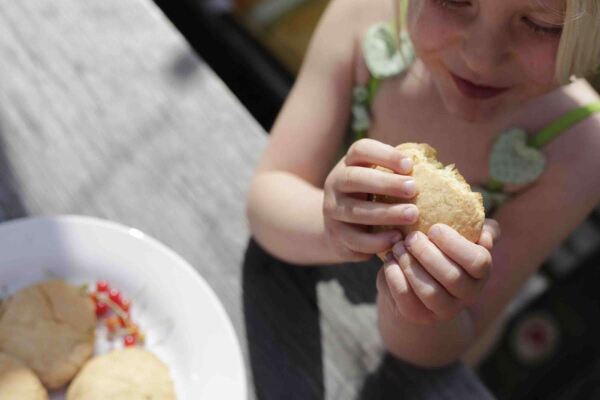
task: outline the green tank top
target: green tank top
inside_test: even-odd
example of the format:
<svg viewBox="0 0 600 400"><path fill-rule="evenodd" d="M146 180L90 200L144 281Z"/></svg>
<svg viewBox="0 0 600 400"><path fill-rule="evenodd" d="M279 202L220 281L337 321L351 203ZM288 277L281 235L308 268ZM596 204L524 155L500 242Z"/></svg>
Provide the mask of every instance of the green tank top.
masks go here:
<svg viewBox="0 0 600 400"><path fill-rule="evenodd" d="M541 150L547 144L569 128L600 110L600 100L570 111L566 113L529 138L523 129L513 128L501 133L492 146L489 165L491 179L486 186L472 188L482 194L486 214L490 214L512 195L504 190L505 185L510 184L522 185L534 182L543 172L546 164L545 157ZM371 124L371 106L380 84L384 79L402 74L413 63L415 57L411 41L406 32L397 35L393 25L388 23L380 23L370 27L363 40L362 47L363 55L370 74L368 85L357 85L353 88L352 105L352 120L350 126L349 143L366 137Z"/></svg>

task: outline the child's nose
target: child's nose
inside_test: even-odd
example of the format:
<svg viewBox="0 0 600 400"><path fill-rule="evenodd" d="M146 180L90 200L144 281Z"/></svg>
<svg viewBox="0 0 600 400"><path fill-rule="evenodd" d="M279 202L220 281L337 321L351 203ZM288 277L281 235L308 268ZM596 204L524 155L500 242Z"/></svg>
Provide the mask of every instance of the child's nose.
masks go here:
<svg viewBox="0 0 600 400"><path fill-rule="evenodd" d="M461 48L463 60L473 73L481 77L482 80L488 79L497 76L497 68L507 62L511 57L511 53L506 30L499 27L491 27L480 20L472 23L465 31ZM490 84L493 82L484 82Z"/></svg>

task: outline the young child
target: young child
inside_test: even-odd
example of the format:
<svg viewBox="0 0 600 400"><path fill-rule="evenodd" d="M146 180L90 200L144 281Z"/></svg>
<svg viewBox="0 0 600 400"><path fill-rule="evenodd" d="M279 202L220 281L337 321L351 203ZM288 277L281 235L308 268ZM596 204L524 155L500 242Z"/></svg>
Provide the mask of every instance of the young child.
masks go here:
<svg viewBox="0 0 600 400"><path fill-rule="evenodd" d="M600 201L600 120L598 96L583 78L594 72L600 62L600 4L595 0L412 0L394 5L384 0L332 0L317 28L295 84L271 132L270 140L251 185L247 207L252 233L265 250L286 261L302 265L361 261L393 247L377 277L379 328L387 349L398 357L420 366L433 367L452 363L486 340L486 335L500 318L506 305L538 267ZM454 163L470 185L485 188L487 197L495 200L478 243L472 243L447 226L436 224L427 234L416 232L403 238L399 230L371 233L370 226L411 224L419 215L414 204L386 204L368 201L368 193L411 199L417 190L411 176L411 162L394 146L406 142L428 143L438 150L438 158L443 164ZM512 169L507 177L493 168L498 143L502 142ZM338 163L337 155L346 141L350 124L356 139ZM396 172L391 174L374 170L371 165L381 165Z"/></svg>

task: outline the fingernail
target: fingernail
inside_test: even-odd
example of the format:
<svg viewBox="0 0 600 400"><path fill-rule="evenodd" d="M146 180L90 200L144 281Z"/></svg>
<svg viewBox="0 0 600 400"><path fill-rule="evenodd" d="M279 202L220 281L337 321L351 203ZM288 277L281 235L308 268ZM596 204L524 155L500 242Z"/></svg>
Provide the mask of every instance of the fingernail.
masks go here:
<svg viewBox="0 0 600 400"><path fill-rule="evenodd" d="M402 158L400 162L400 172L407 174L411 172L413 165L413 163L411 159L409 158Z"/></svg>
<svg viewBox="0 0 600 400"><path fill-rule="evenodd" d="M395 257L398 259L403 255L406 254L406 250L402 242L398 242L393 248L392 250Z"/></svg>
<svg viewBox="0 0 600 400"><path fill-rule="evenodd" d="M442 232L440 227L438 226L440 225L433 225L430 229L428 235L429 237L433 239L438 238L441 236Z"/></svg>
<svg viewBox="0 0 600 400"><path fill-rule="evenodd" d="M391 241L394 244L402 240L403 236L401 232L399 232L392 236Z"/></svg>
<svg viewBox="0 0 600 400"><path fill-rule="evenodd" d="M418 231L414 231L416 232L411 232L406 238L404 242L407 247L409 247L413 246L416 242L418 238L417 235L418 235Z"/></svg>
<svg viewBox="0 0 600 400"><path fill-rule="evenodd" d="M405 195L413 197L416 193L416 182L413 180L409 180L405 182L404 181L403 188L404 186Z"/></svg>
<svg viewBox="0 0 600 400"><path fill-rule="evenodd" d="M482 242L486 244L487 245L492 246L493 244L493 238L490 232L484 232L482 236Z"/></svg>
<svg viewBox="0 0 600 400"><path fill-rule="evenodd" d="M418 211L417 207L413 206L409 206L403 211L403 215L406 219L409 222L415 222L418 216Z"/></svg>

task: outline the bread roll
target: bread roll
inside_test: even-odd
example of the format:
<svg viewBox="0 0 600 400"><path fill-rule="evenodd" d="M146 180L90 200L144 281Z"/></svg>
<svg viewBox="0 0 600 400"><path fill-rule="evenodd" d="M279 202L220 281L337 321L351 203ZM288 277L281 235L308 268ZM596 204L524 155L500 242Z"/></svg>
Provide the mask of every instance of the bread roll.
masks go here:
<svg viewBox="0 0 600 400"><path fill-rule="evenodd" d="M151 352L135 347L130 347L119 350L115 350L106 354L95 357L88 361L70 385L67 391L66 398L68 400L176 400L175 389L168 369L162 361Z"/></svg>
<svg viewBox="0 0 600 400"><path fill-rule="evenodd" d="M0 308L0 351L17 358L34 371L47 389L57 389L72 379L84 363L92 356L95 338L96 317L94 305L88 294L77 287L60 280L49 280L20 290L3 302Z"/></svg>
<svg viewBox="0 0 600 400"><path fill-rule="evenodd" d="M371 200L387 203L413 203L419 208L419 216L417 222L411 225L399 226L378 226L373 228L375 232L390 229L399 229L405 237L411 232L418 230L426 234L435 223L442 223L448 225L472 242L478 242L485 218L482 195L478 192L474 192L453 164L445 166L436 159L437 151L426 143L405 143L396 147L412 159L414 164L412 174L417 186L417 195L409 201L389 196L371 195ZM391 172L391 170L377 166L376 169ZM379 253L382 260L385 253Z"/></svg>
<svg viewBox="0 0 600 400"><path fill-rule="evenodd" d="M36 375L19 360L8 355L0 352L0 399L5 399L9 400L13 399L24 400L48 400L48 395L46 390Z"/></svg>

